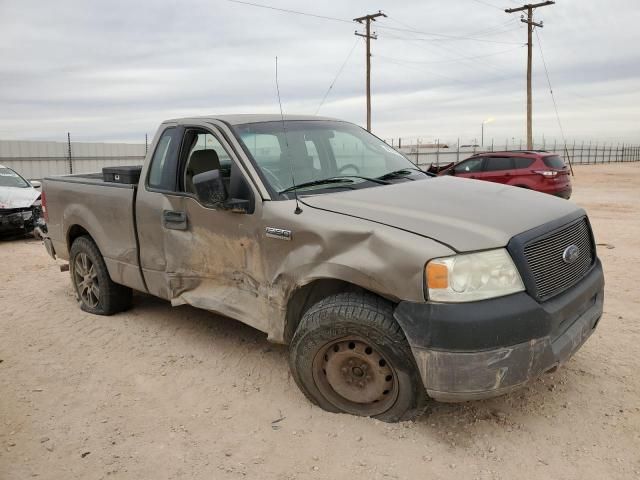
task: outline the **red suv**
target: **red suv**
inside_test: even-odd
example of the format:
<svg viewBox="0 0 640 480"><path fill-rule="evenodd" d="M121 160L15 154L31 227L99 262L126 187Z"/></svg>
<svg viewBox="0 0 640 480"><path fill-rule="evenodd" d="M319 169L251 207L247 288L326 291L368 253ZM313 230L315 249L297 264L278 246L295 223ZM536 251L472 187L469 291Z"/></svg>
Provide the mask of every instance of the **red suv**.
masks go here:
<svg viewBox="0 0 640 480"><path fill-rule="evenodd" d="M442 174L450 174L461 177L490 181L534 190L558 196L567 199L571 196L572 188L569 170L560 156L544 151L508 151L504 152L491 152L479 153L439 173Z"/></svg>

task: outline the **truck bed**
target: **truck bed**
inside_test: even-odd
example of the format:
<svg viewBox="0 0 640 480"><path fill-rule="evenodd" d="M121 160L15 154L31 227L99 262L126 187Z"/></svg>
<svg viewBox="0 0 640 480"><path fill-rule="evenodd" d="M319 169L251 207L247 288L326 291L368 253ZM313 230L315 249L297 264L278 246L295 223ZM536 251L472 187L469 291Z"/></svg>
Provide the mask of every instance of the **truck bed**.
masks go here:
<svg viewBox="0 0 640 480"><path fill-rule="evenodd" d="M101 252L112 279L119 283L144 289L139 267L135 214L136 185L105 182L101 173L90 173L73 175L46 177L43 181L43 190L46 195L49 233L56 255L65 260L69 258L70 239L86 231L94 240Z"/></svg>

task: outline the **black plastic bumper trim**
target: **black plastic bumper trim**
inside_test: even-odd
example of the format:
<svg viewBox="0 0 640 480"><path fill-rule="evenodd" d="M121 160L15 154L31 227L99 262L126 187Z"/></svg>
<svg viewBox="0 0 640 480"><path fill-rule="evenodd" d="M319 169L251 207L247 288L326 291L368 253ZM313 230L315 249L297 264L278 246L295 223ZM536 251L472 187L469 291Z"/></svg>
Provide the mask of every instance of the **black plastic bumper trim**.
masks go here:
<svg viewBox="0 0 640 480"><path fill-rule="evenodd" d="M525 292L499 298L475 302L454 304L401 302L396 309L394 315L404 332L411 347L430 349L473 352L515 345L535 339L546 337L554 339L563 333L581 315L595 304L602 301L604 286L604 280L601 262L597 259L590 271L580 282L561 294L546 302L540 304Z"/></svg>

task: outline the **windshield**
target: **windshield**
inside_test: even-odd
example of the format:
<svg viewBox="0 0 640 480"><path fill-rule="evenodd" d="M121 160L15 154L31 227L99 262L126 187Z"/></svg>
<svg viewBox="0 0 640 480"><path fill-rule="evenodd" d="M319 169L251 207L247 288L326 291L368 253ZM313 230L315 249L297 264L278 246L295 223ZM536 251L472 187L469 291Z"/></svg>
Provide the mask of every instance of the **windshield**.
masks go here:
<svg viewBox="0 0 640 480"><path fill-rule="evenodd" d="M8 168L4 167L0 167L0 187L11 187L26 188L30 186L22 177L12 170Z"/></svg>
<svg viewBox="0 0 640 480"><path fill-rule="evenodd" d="M329 188L355 188L351 185L372 186L388 183L374 180L391 173L406 169L408 175L417 169L407 158L379 139L358 126L346 122L313 120L315 121L285 121L283 130L283 122L263 122L236 126L235 129L245 148L260 169L265 179L276 192L282 193L293 186L293 177L300 190L317 192ZM338 179L333 186L327 179ZM350 182L340 181L349 178Z"/></svg>

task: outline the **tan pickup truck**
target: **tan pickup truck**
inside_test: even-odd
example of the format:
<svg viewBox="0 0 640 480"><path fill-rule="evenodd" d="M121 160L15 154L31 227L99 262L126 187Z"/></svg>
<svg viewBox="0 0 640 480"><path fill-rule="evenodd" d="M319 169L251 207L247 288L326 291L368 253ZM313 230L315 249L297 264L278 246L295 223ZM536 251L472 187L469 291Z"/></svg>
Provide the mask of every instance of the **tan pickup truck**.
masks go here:
<svg viewBox="0 0 640 480"><path fill-rule="evenodd" d="M69 261L71 277L81 308L92 313L110 315L131 307L133 290L146 292L179 305L187 304L231 317L265 332L271 341L289 344L291 373L306 396L324 409L394 421L416 417L430 400L464 401L504 394L565 362L590 336L602 314L604 279L586 212L566 200L504 185L446 177L434 177L416 168L408 159L360 127L343 121L317 117L238 115L171 120L161 124L143 167L106 170L102 173L45 178L43 200L49 235L45 242L50 255Z"/></svg>

